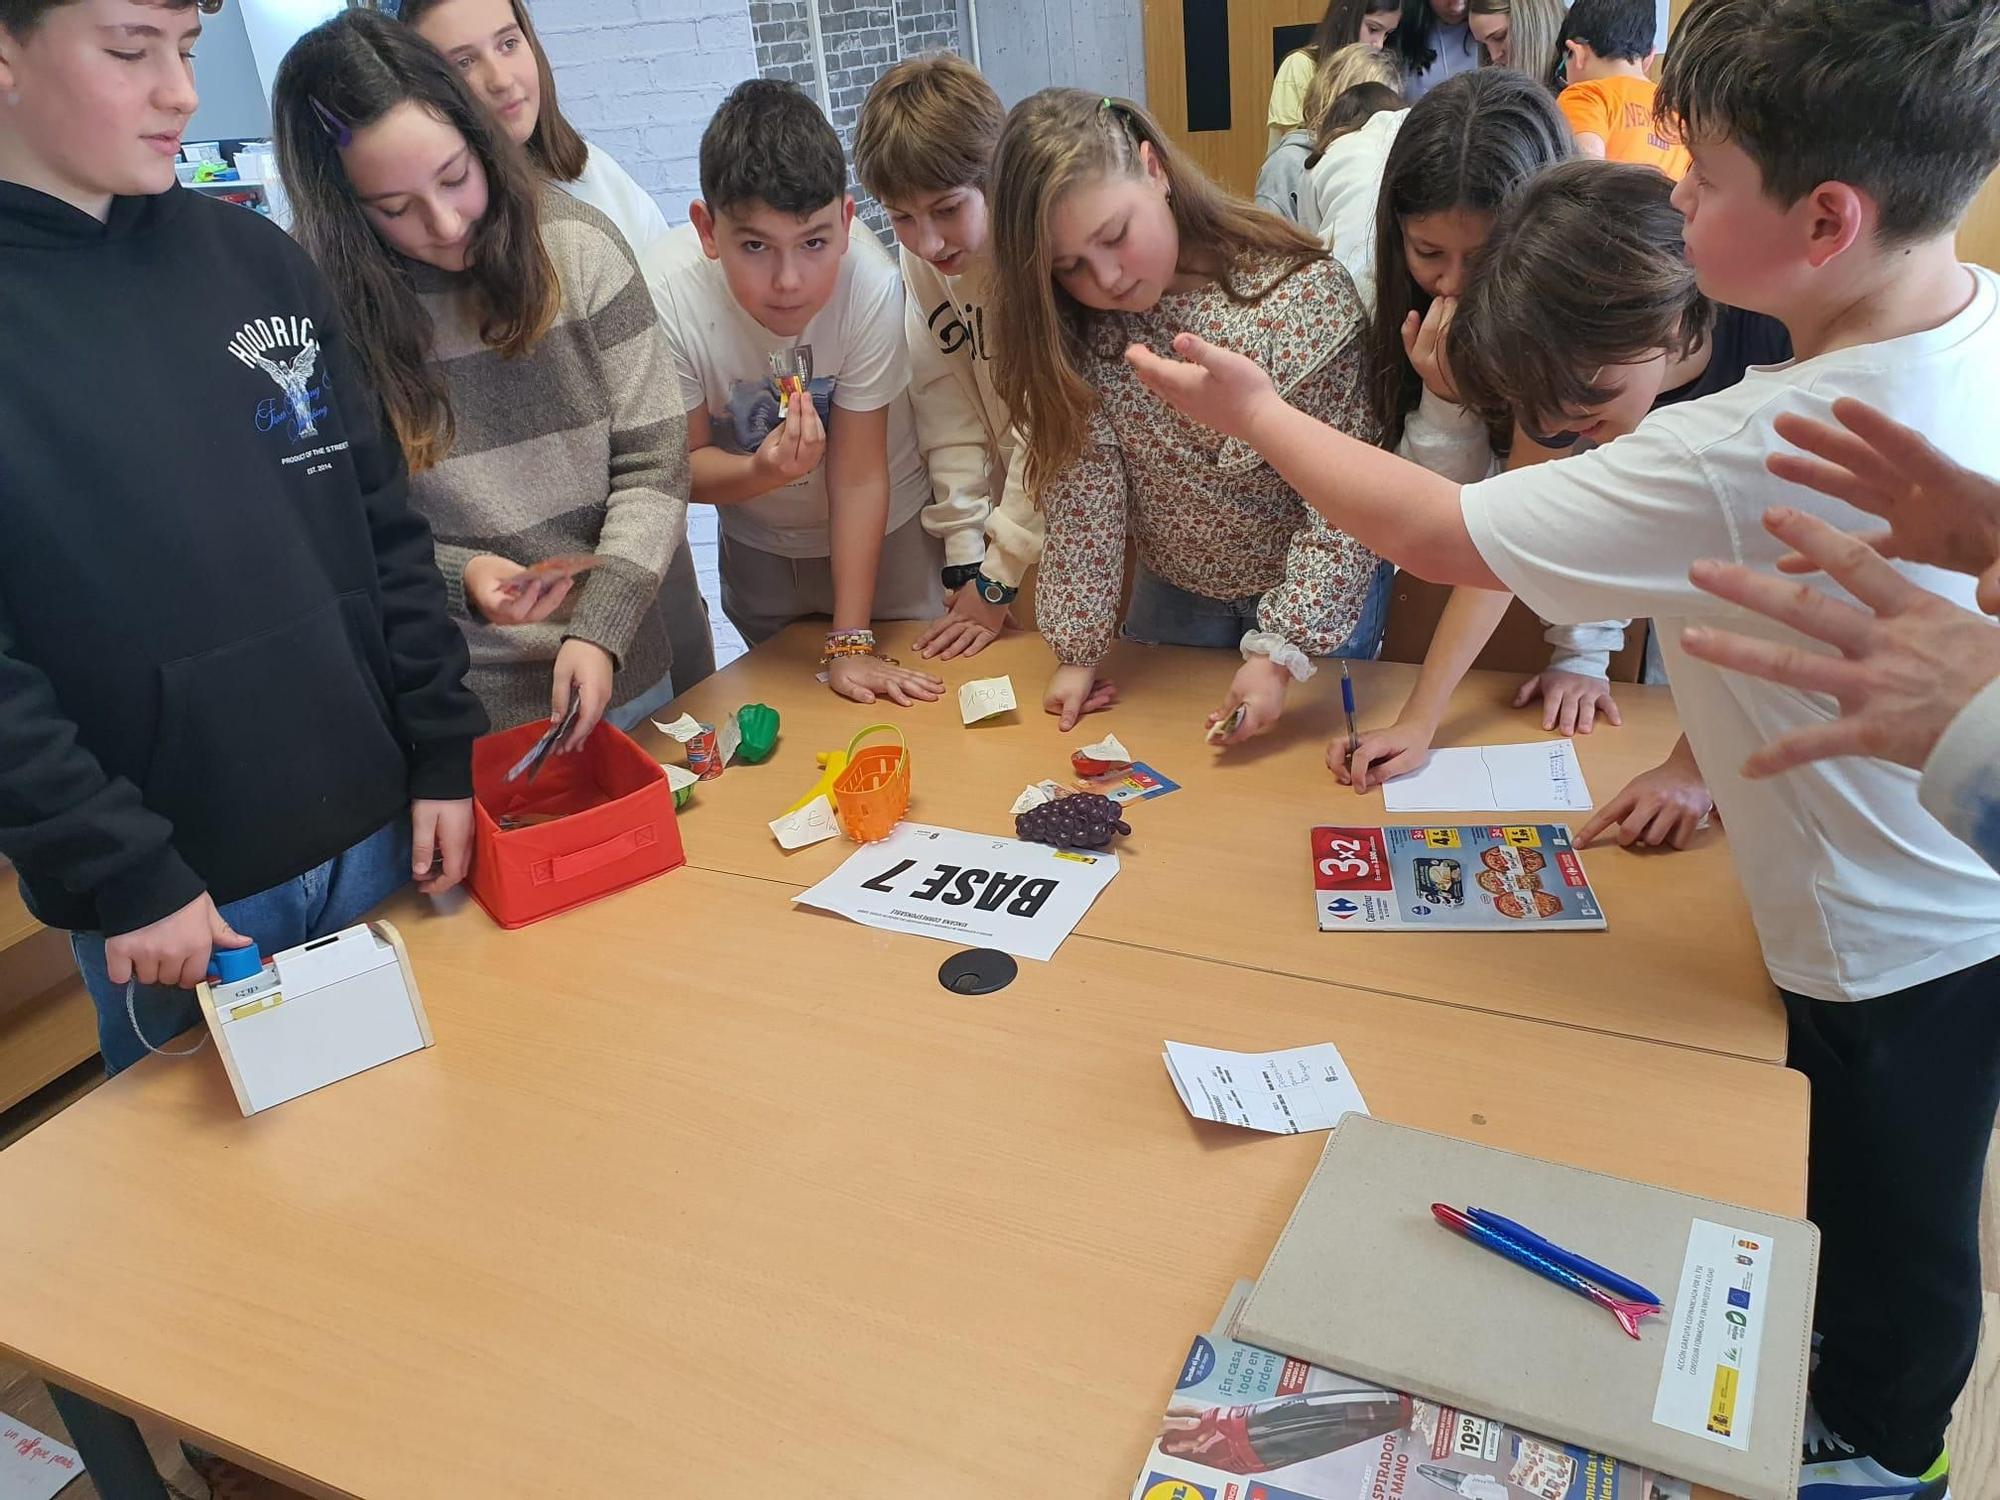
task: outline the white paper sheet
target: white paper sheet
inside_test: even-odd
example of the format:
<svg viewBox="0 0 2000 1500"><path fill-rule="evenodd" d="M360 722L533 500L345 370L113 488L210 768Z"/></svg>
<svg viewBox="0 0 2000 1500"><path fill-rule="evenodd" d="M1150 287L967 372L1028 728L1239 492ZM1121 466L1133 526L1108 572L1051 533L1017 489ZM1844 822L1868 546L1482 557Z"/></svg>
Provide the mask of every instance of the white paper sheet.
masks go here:
<svg viewBox="0 0 2000 1500"><path fill-rule="evenodd" d="M1014 689L1009 676L968 681L960 687L958 697L963 723L967 725L1016 709L1017 705Z"/></svg>
<svg viewBox="0 0 2000 1500"><path fill-rule="evenodd" d="M1391 812L1530 811L1550 810L1589 811L1593 805L1572 740L1556 739L1540 742L1445 749L1434 752L1430 763L1419 771L1383 785L1384 808Z"/></svg>
<svg viewBox="0 0 2000 1500"><path fill-rule="evenodd" d="M1261 1053L1233 1052L1168 1041L1162 1056L1182 1104L1196 1117L1272 1133L1299 1133L1332 1128L1347 1112L1369 1113L1335 1044L1328 1043Z"/></svg>
<svg viewBox="0 0 2000 1500"><path fill-rule="evenodd" d="M1053 780L1044 780L1027 786L1014 802L1010 810L1012 814L1017 815L1046 804L1068 794L1068 789Z"/></svg>
<svg viewBox="0 0 2000 1500"><path fill-rule="evenodd" d="M668 763L661 763L671 791L677 793L687 787L699 785L699 777L684 766Z"/></svg>
<svg viewBox="0 0 2000 1500"><path fill-rule="evenodd" d="M1048 961L1119 869L1114 854L1056 850L1048 846L905 822L881 842L861 847L827 878L794 898L795 903L832 912L871 927L928 937L965 946L993 947L1019 957Z"/></svg>
<svg viewBox="0 0 2000 1500"><path fill-rule="evenodd" d="M836 836L839 831L834 811L827 796L821 795L800 808L770 823L769 827L782 848L789 851L819 843Z"/></svg>
<svg viewBox="0 0 2000 1500"><path fill-rule="evenodd" d="M0 1500L49 1500L84 1471L76 1451L49 1437L24 1422L0 1414Z"/></svg>
<svg viewBox="0 0 2000 1500"><path fill-rule="evenodd" d="M1108 734L1102 739L1074 753L1085 757L1117 765L1127 765L1134 761L1133 755L1114 734Z"/></svg>

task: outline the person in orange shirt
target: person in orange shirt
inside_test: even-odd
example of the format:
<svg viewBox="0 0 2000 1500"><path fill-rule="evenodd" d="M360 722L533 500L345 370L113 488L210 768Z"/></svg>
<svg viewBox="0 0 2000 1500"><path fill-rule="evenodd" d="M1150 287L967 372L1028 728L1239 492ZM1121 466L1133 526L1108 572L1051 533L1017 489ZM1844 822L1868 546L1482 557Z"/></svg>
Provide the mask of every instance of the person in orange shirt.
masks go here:
<svg viewBox="0 0 2000 1500"><path fill-rule="evenodd" d="M1661 129L1654 119L1655 86L1647 74L1654 59L1655 11L1652 0L1576 0L1564 23L1561 45L1569 84L1558 95L1558 105L1573 129L1579 154L1655 166L1676 182L1687 172L1691 158L1675 136Z"/></svg>

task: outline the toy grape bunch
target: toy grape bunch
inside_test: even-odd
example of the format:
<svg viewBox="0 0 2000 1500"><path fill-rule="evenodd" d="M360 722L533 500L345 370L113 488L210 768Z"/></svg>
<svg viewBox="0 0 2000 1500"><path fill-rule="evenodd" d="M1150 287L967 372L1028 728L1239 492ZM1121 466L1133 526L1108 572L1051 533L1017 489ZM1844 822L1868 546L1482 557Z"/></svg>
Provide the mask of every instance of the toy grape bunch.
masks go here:
<svg viewBox="0 0 2000 1500"><path fill-rule="evenodd" d="M1131 827L1122 820L1120 805L1108 797L1094 793L1079 793L1053 800L1016 815L1016 834L1022 840L1043 843L1057 848L1102 849L1108 846L1115 835L1130 835Z"/></svg>

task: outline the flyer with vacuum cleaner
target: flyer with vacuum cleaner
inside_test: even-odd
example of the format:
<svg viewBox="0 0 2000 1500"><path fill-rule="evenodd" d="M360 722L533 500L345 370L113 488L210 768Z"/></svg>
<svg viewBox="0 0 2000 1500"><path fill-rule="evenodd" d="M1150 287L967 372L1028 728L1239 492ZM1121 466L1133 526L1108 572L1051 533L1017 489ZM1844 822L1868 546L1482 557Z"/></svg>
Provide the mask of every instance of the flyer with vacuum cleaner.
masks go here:
<svg viewBox="0 0 2000 1500"><path fill-rule="evenodd" d="M1316 905L1319 929L1500 931L1601 930L1608 925L1566 827L1557 823L1398 827L1315 827L1310 831Z"/></svg>
<svg viewBox="0 0 2000 1500"><path fill-rule="evenodd" d="M1193 1341L1161 1427L1133 1493L1133 1500L1517 1500L1691 1500L1689 1484L1573 1446L1530 1436L1493 1421L1394 1392L1235 1341L1227 1334L1253 1285L1246 1280L1236 1285L1214 1329Z"/></svg>

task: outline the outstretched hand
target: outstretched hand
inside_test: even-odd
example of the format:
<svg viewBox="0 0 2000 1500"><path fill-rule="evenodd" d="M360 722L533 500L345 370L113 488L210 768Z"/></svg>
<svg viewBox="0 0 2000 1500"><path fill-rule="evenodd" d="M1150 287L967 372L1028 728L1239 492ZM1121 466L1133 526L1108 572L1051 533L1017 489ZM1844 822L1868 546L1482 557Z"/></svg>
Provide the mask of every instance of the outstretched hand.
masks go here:
<svg viewBox="0 0 2000 1500"><path fill-rule="evenodd" d="M1689 571L1695 585L1835 647L1837 655L1706 627L1683 630L1682 645L1690 655L1726 668L1836 699L1842 717L1795 731L1757 750L1742 768L1747 777L1770 776L1827 756L1873 756L1921 770L1945 730L1968 702L2000 673L2000 626L1910 582L1867 545L1810 514L1776 507L1765 515L1765 528L1839 583L1866 608L1858 608L1809 585L1793 583L1735 564L1702 560Z"/></svg>
<svg viewBox="0 0 2000 1500"><path fill-rule="evenodd" d="M1165 403L1195 421L1227 436L1249 441L1258 416L1272 406L1283 404L1268 373L1248 357L1212 344L1191 333L1181 333L1172 342L1177 359L1163 359L1144 346L1134 343L1124 355L1143 385Z"/></svg>

